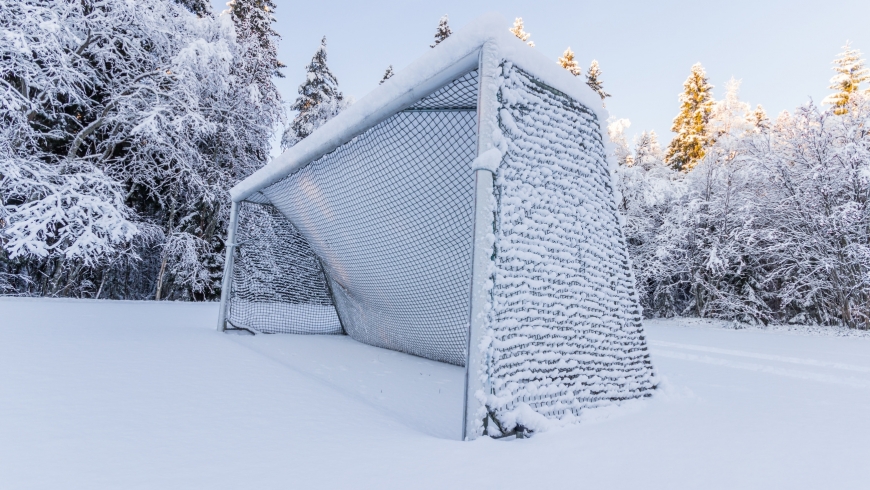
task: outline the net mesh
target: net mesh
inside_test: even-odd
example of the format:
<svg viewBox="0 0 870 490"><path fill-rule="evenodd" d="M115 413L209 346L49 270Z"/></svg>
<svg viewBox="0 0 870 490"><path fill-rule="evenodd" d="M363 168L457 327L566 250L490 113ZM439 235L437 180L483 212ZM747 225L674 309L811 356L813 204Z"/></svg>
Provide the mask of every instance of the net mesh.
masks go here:
<svg viewBox="0 0 870 490"><path fill-rule="evenodd" d="M268 333L324 334L339 334L342 330L319 259L298 230L271 205L244 202L240 204L234 255L233 282L229 304L228 321L232 327Z"/></svg>
<svg viewBox="0 0 870 490"><path fill-rule="evenodd" d="M252 241L238 247L229 319L257 330L302 333L339 333L341 325L350 336L362 342L463 366L468 326L472 235L473 179L471 164L476 152L477 71L472 71L261 192L273 207L247 204L240 210L239 242ZM305 264L306 277L288 268L285 262ZM308 315L309 308L331 312L334 317ZM261 299L253 305L239 305L240 300L254 296ZM258 220L267 221L274 232L266 232ZM262 325L282 325L281 329L262 330ZM271 288L285 292L280 295L265 293ZM278 319L272 315L295 317Z"/></svg>
<svg viewBox="0 0 870 490"><path fill-rule="evenodd" d="M594 112L507 62L501 71L499 124L506 143L496 182L497 209L492 302L488 320L490 344L486 372L489 383L487 406L509 429L521 421L524 406L548 417L558 418L618 400L647 396L654 386L653 373L644 337L631 267L620 225L599 122Z"/></svg>

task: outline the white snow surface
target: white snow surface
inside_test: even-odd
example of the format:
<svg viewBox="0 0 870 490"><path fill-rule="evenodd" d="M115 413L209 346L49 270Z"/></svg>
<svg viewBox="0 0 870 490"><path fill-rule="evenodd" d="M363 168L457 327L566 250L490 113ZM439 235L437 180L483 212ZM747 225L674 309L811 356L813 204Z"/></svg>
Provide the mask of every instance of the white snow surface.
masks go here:
<svg viewBox="0 0 870 490"><path fill-rule="evenodd" d="M0 488L20 489L181 488L543 488L866 488L870 472L866 463L870 452L870 339L751 329L727 329L713 322L677 319L644 322L654 363L663 382L652 398L584 412L578 424L549 429L528 439L456 441L461 422L463 369L355 342L344 336L261 335L247 336L216 333L217 304L0 298Z"/></svg>

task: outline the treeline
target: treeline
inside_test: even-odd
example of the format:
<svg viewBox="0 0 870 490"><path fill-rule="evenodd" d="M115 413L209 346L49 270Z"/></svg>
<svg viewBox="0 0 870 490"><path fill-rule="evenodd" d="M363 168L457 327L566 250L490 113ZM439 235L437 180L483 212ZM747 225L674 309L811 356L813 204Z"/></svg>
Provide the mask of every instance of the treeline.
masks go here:
<svg viewBox="0 0 870 490"><path fill-rule="evenodd" d="M36 1L0 0L0 204L0 293L100 298L209 300L219 296L231 186L268 162L272 134L284 122L283 148L293 146L353 102L341 92L326 62L326 38L313 56L288 120L273 81L283 66L277 59L272 0L233 0L223 14L214 16L206 0L126 0ZM653 132L644 132L630 145L624 134L628 120L611 121L608 129L615 146L617 194L641 299L647 317L693 315L762 323L791 322L870 328L870 94L862 88L870 79L859 52L848 47L835 62L834 92L821 107L810 103L771 121L760 106L753 109L739 99L739 81L729 81L724 99L716 102L703 67L695 65L685 84L671 143L663 150ZM556 61L606 99L597 60L583 73L570 48ZM446 15L439 21L432 48L451 35ZM534 47L519 17L510 32ZM394 73L390 65L380 83L385 83Z"/></svg>
<svg viewBox="0 0 870 490"><path fill-rule="evenodd" d="M654 133L642 133L630 148L624 135L627 120L612 121L609 128L619 165L616 172L626 236L645 313L649 317L682 315L720 318L759 323L804 323L870 328L870 93L860 88L870 77L859 52L848 47L834 63L833 94L824 100L826 108L809 103L770 122L760 106L753 110L738 98L739 81L730 80L724 100L715 101L703 67L695 65L680 98L681 108L672 128L677 135L665 151L661 149Z"/></svg>
<svg viewBox="0 0 870 490"><path fill-rule="evenodd" d="M223 14L215 16L206 0L79 0L0 0L0 230L0 294L13 294L134 299L210 299L219 294L230 187L267 162L275 126L285 118L273 80L283 66L277 61L272 0L232 0Z"/></svg>

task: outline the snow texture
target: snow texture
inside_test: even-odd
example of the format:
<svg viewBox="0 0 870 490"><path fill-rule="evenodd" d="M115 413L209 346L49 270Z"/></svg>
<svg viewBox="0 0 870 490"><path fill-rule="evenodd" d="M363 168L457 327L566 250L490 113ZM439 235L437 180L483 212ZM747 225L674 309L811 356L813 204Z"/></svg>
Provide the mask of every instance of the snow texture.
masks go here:
<svg viewBox="0 0 870 490"><path fill-rule="evenodd" d="M718 328L710 321L677 319L645 322L651 353L663 381L657 397L584 412L578 425L551 428L528 439L458 441L463 379L462 368L358 343L345 336L230 335L214 332L217 303L145 302L0 298L0 487L12 489L173 489L372 488L385 489L508 488L707 489L865 489L867 481L870 399L870 340Z"/></svg>
<svg viewBox="0 0 870 490"><path fill-rule="evenodd" d="M472 170L486 170L495 174L497 171L502 158L502 153L495 147L484 152L476 158L472 163Z"/></svg>
<svg viewBox="0 0 870 490"><path fill-rule="evenodd" d="M530 75L509 60L502 63L498 95L500 132L491 138L499 149L489 150L481 156L504 154L495 183L497 203L492 280L492 296L485 341L478 347L486 351L485 380L488 393L475 393L507 431L519 424L531 430L546 423L540 417L572 419L584 409L650 395L656 383L643 335L638 300L613 194L599 120L594 112Z"/></svg>

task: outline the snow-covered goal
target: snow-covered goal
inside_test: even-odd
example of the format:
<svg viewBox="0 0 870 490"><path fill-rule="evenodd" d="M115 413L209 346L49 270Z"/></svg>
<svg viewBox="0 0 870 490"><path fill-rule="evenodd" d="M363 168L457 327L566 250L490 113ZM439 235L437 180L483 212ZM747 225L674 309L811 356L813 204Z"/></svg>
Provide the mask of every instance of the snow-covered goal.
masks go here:
<svg viewBox="0 0 870 490"><path fill-rule="evenodd" d="M230 191L233 202L219 329L240 328L269 333L345 334L365 343L466 367L466 410L462 437L497 436L541 428L551 419L569 420L585 409L650 394L656 383L645 343L630 264L622 234L602 129L604 116L598 96L576 78L511 35L500 16L484 16L445 41Z"/></svg>

